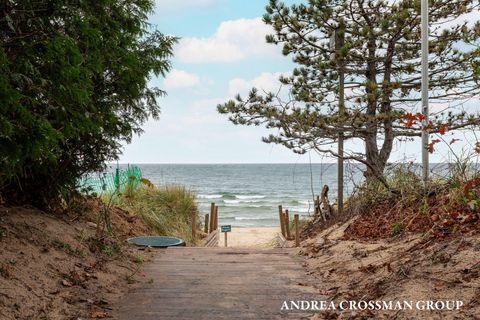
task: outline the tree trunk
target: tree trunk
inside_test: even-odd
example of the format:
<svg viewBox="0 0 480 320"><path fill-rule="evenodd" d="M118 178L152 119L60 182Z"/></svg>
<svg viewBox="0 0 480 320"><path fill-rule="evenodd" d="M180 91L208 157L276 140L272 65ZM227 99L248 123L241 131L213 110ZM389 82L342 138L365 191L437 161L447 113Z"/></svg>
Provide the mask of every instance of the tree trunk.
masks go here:
<svg viewBox="0 0 480 320"><path fill-rule="evenodd" d="M392 39L389 44L384 65L385 69L383 75L383 84L388 86L382 97L380 102L375 93L377 82L377 74L375 54L376 48L375 39L371 38L368 44L369 52L369 60L368 58L366 77L370 83L367 86L367 95L370 95L366 112L372 119L367 126L367 133L364 137L365 141L366 161L367 168L364 175L368 184L379 182L383 183L388 189L389 187L384 176L384 171L391 153L394 139L393 132L393 121L390 114L392 110L390 97L392 88L388 87L391 81L391 74L392 60L394 49L396 39ZM380 103L380 108L382 115L386 118L383 122L384 128L384 137L381 149L379 151L377 143L378 127L377 123L374 119L376 115L378 103Z"/></svg>
<svg viewBox="0 0 480 320"><path fill-rule="evenodd" d="M386 165L386 161L381 161L384 160L380 158L377 147L376 136L372 134L366 137L365 136L366 158L366 165L367 167L364 173L366 180L368 185L376 181L381 181L380 182L384 183L384 179L383 175Z"/></svg>
<svg viewBox="0 0 480 320"><path fill-rule="evenodd" d="M367 80L366 92L368 96L366 113L369 118L366 126L367 132L364 137L365 143L366 170L364 174L368 184L379 180L383 175L384 166L380 158L377 143L378 126L375 118L377 111L377 107L378 99L376 95L377 79L376 61L375 57L376 49L375 37L371 37L367 45L369 58L367 64L366 76Z"/></svg>

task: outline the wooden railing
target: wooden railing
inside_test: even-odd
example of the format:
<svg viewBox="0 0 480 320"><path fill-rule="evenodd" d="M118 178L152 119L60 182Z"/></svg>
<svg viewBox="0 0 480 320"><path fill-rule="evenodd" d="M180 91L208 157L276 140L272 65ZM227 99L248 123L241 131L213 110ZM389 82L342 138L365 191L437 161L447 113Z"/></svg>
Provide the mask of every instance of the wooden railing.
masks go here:
<svg viewBox="0 0 480 320"><path fill-rule="evenodd" d="M208 235L205 239L203 246L206 247L214 247L218 246L219 238L219 233L218 229L214 231L208 234Z"/></svg>
<svg viewBox="0 0 480 320"><path fill-rule="evenodd" d="M204 227L204 233L207 235L203 242L203 246L207 247L211 247L218 246L219 239L218 224L218 206L215 205L215 203L211 203L210 214L205 214ZM197 217L192 217L192 234L195 238L196 232L196 218ZM196 212L195 215L196 216Z"/></svg>
<svg viewBox="0 0 480 320"><path fill-rule="evenodd" d="M279 237L279 241L281 244L281 246L285 245L287 241L291 240L295 240L295 246L298 247L300 242L299 235L299 215L297 214L294 215L293 225L294 231L294 237L291 233L290 221L289 214L289 210L283 210L282 205L279 205L278 209L279 211L279 216L281 231L281 237Z"/></svg>

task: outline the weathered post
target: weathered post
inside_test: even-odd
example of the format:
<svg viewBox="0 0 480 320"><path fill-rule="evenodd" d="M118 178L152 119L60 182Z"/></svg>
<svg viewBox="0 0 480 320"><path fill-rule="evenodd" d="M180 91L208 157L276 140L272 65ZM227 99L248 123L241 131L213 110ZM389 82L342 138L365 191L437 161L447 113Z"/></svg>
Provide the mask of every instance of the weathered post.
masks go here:
<svg viewBox="0 0 480 320"><path fill-rule="evenodd" d="M210 214L210 219L209 228L209 232L212 232L214 229L214 219L215 207L215 203L213 202L211 203Z"/></svg>
<svg viewBox="0 0 480 320"><path fill-rule="evenodd" d="M289 223L289 209L285 210L285 216L284 214L286 233L287 239L290 240L291 238L290 228Z"/></svg>
<svg viewBox="0 0 480 320"><path fill-rule="evenodd" d="M284 226L283 219L283 210L282 205L280 205L278 206L279 214L279 218L281 230L282 235L285 237L286 237Z"/></svg>
<svg viewBox="0 0 480 320"><path fill-rule="evenodd" d="M215 206L214 215L215 215L214 224L214 230L217 230L218 228L218 206Z"/></svg>
<svg viewBox="0 0 480 320"><path fill-rule="evenodd" d="M298 247L300 243L299 234L299 215L297 214L294 215L295 234L295 246Z"/></svg>
<svg viewBox="0 0 480 320"><path fill-rule="evenodd" d="M204 231L207 235L209 232L209 214L207 214L209 213L205 214L205 222L204 227Z"/></svg>
<svg viewBox="0 0 480 320"><path fill-rule="evenodd" d="M192 230L192 239L195 240L196 238L196 218L197 212L194 211L192 215L191 223L193 224L191 226Z"/></svg>

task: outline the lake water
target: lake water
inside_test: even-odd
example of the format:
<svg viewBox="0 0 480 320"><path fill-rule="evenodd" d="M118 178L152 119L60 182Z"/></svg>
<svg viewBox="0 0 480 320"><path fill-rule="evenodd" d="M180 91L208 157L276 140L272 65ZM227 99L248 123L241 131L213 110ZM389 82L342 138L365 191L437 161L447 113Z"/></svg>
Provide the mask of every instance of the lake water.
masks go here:
<svg viewBox="0 0 480 320"><path fill-rule="evenodd" d="M314 195L318 195L325 184L330 186L330 199L333 203L336 198L337 173L335 164L190 164L186 165L178 164L138 164L142 171L143 176L156 185L179 184L184 185L196 193L201 215L209 212L210 202L215 202L219 207L219 224L229 224L240 227L278 226L278 205L282 205L285 209L289 209L291 215L296 213L306 216L313 214L313 202L312 187ZM355 177L356 182L361 180L361 171L352 167L345 170ZM346 188L346 193L351 192L353 186L352 179L347 179Z"/></svg>

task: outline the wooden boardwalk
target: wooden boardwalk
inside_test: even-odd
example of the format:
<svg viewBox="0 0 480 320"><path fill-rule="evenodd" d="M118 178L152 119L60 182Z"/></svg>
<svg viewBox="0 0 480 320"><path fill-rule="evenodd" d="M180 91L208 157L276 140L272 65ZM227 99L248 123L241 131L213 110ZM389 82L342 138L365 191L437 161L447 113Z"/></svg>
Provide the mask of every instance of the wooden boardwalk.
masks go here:
<svg viewBox="0 0 480 320"><path fill-rule="evenodd" d="M305 285L309 280L301 264L302 258L296 255L293 249L192 248L168 248L145 268L145 277L154 281L131 291L120 303L114 318L122 320L194 319L308 319L313 313L299 313L299 311L281 311L283 301L321 299L311 288Z"/></svg>

